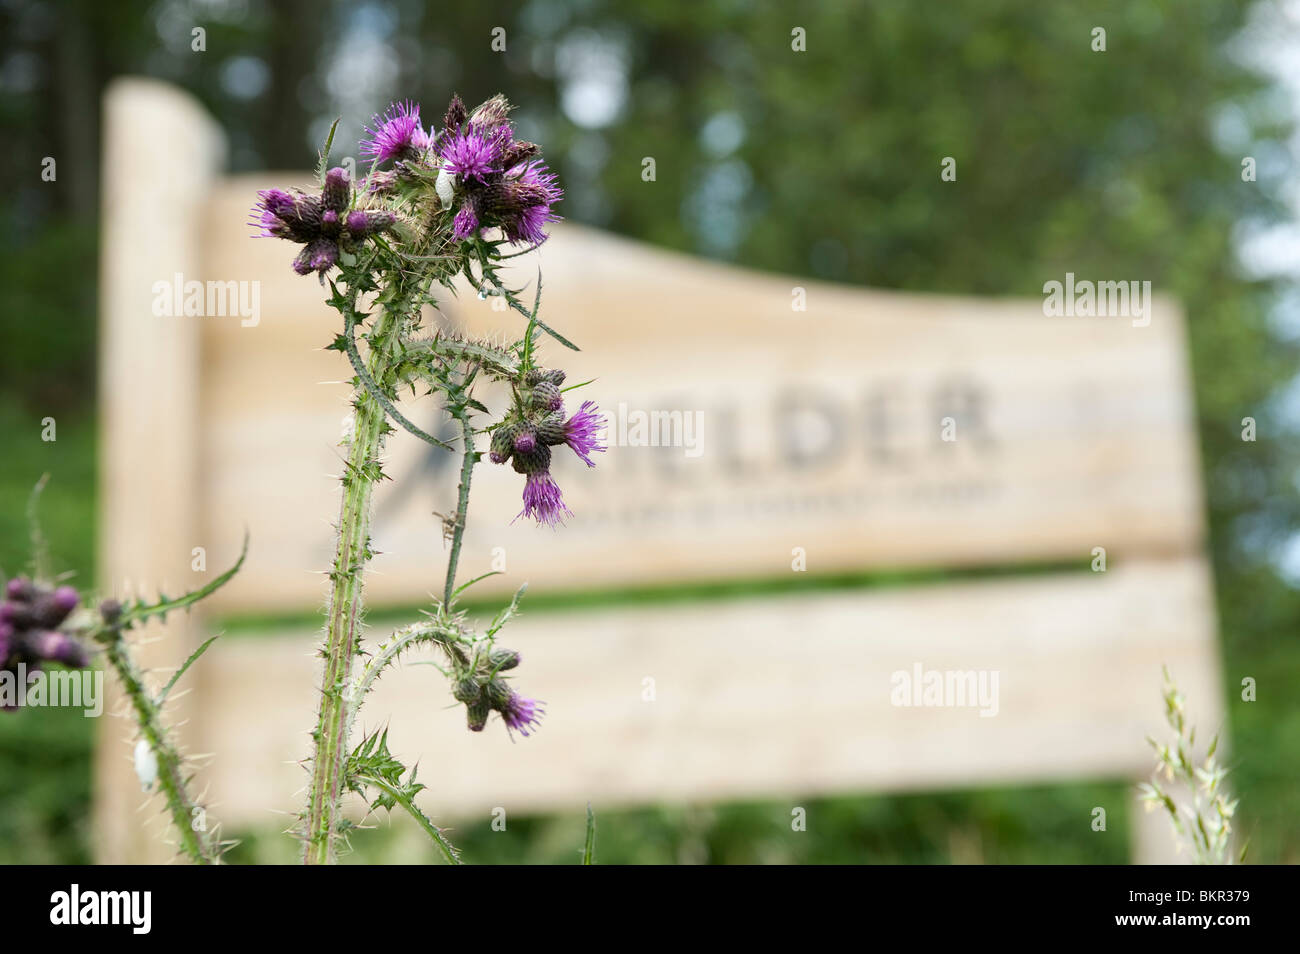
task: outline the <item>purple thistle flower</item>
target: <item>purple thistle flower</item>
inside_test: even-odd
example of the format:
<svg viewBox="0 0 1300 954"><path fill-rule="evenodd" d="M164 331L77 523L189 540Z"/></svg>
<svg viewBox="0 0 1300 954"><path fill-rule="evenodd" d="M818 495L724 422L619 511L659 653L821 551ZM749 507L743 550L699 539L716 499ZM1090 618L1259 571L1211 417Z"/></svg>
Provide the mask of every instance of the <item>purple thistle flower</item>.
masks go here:
<svg viewBox="0 0 1300 954"><path fill-rule="evenodd" d="M315 229L319 227L320 211L319 201L303 196L296 196L279 189L259 190L258 201L250 212L256 218L248 224L261 229L254 237L277 237L299 242L307 241Z"/></svg>
<svg viewBox="0 0 1300 954"><path fill-rule="evenodd" d="M546 469L527 474L523 494L524 509L515 517L532 517L540 524L554 527L562 523L565 516L572 516L572 512L564 505L561 489Z"/></svg>
<svg viewBox="0 0 1300 954"><path fill-rule="evenodd" d="M339 251L337 242L328 238L318 238L308 243L295 259L292 266L295 272L301 275L305 275L315 271L322 275L337 262Z"/></svg>
<svg viewBox="0 0 1300 954"><path fill-rule="evenodd" d="M89 652L74 636L58 629L79 603L79 596L73 587L64 586L51 590L25 577L8 581L5 590L5 599L0 602L0 669L12 673L20 663L34 673L44 661L58 662L73 668L84 668L89 662Z"/></svg>
<svg viewBox="0 0 1300 954"><path fill-rule="evenodd" d="M533 245L539 244L547 238L546 224L561 220L551 207L564 196L558 185L556 176L542 162L530 162L525 165L511 170L515 210L503 218L502 228L511 242Z"/></svg>
<svg viewBox="0 0 1300 954"><path fill-rule="evenodd" d="M606 417L599 413L596 403L587 400L565 425L565 443L590 467L594 467L595 463L590 457L591 452L605 452L607 448L600 440L600 432L606 428Z"/></svg>
<svg viewBox="0 0 1300 954"><path fill-rule="evenodd" d="M527 738L530 734L530 728L535 731L540 724L541 717L545 711L539 701L524 697L512 691L509 697L499 710L509 730L517 730Z"/></svg>
<svg viewBox="0 0 1300 954"><path fill-rule="evenodd" d="M521 167L517 166L510 171L510 177L515 178L519 185L536 191L542 201L549 205L559 201L563 196L563 191L558 185L558 178L542 161L532 161Z"/></svg>
<svg viewBox="0 0 1300 954"><path fill-rule="evenodd" d="M479 228L479 217L471 204L465 204L457 213L453 222L453 238L457 240L464 240L475 234Z"/></svg>
<svg viewBox="0 0 1300 954"><path fill-rule="evenodd" d="M458 176L462 181L473 180L483 184L492 173L501 171L502 154L509 141L509 130L504 127L486 129L472 125L467 129L453 133L440 147L439 154L443 167L448 173Z"/></svg>
<svg viewBox="0 0 1300 954"><path fill-rule="evenodd" d="M90 662L85 648L70 635L55 631L48 631L38 634L33 641L36 654L42 659L61 663L73 668L83 668Z"/></svg>
<svg viewBox="0 0 1300 954"><path fill-rule="evenodd" d="M346 170L336 167L327 172L320 196L294 194L278 189L262 190L252 212L255 218L250 224L261 227L260 236L284 238L305 246L292 263L293 270L302 276L314 271L322 275L337 264L342 250L351 250L354 244L393 226L397 222L394 213L381 210L349 209L353 199L353 188Z"/></svg>
<svg viewBox="0 0 1300 954"><path fill-rule="evenodd" d="M380 161L408 158L429 145L431 139L421 126L420 105L407 101L391 104L385 112L372 118L372 126L366 129L367 136L361 141L360 150L363 157Z"/></svg>
<svg viewBox="0 0 1300 954"><path fill-rule="evenodd" d="M505 226L505 232L511 242L532 246L542 243L548 236L546 225L552 222L559 221L560 217L556 215L547 207L538 205L525 208Z"/></svg>

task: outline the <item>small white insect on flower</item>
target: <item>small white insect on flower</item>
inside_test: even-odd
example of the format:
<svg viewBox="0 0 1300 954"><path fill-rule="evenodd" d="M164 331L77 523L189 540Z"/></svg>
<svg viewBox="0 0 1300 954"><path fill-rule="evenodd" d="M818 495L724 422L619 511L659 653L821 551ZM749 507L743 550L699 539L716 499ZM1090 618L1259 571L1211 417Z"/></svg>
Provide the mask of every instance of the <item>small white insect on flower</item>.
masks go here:
<svg viewBox="0 0 1300 954"><path fill-rule="evenodd" d="M435 190L444 209L451 208L454 198L455 184L455 176L444 168L440 170L435 182Z"/></svg>

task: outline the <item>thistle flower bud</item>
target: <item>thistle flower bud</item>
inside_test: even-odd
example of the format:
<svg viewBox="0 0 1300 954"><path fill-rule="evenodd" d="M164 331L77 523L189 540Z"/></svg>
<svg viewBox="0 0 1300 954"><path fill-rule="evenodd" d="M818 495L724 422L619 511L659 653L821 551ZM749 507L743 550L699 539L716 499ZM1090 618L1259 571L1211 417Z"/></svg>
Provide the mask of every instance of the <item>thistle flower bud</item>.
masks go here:
<svg viewBox="0 0 1300 954"><path fill-rule="evenodd" d="M489 716L492 710L486 701L480 701L467 706L467 725L470 731L477 732L482 731L486 725Z"/></svg>
<svg viewBox="0 0 1300 954"><path fill-rule="evenodd" d="M558 388L565 382L566 372L560 369L550 369L534 368L526 372L524 380L526 385L533 387L542 382L547 382L554 385Z"/></svg>
<svg viewBox="0 0 1300 954"><path fill-rule="evenodd" d="M61 598L54 593L39 594L31 604L30 612L31 624L37 627L48 629L55 629L65 620L77 603L76 592L72 591L70 606L66 595Z"/></svg>
<svg viewBox="0 0 1300 954"><path fill-rule="evenodd" d="M466 677L457 681L452 692L454 698L458 701L467 705L477 702L483 694L483 689L473 677Z"/></svg>
<svg viewBox="0 0 1300 954"><path fill-rule="evenodd" d="M506 121L509 109L508 103L502 94L497 94L477 107L469 118L472 125L488 128L498 126Z"/></svg>
<svg viewBox="0 0 1300 954"><path fill-rule="evenodd" d="M340 212L346 210L351 200L351 184L346 171L339 166L329 170L326 175L323 189L322 202L325 209Z"/></svg>
<svg viewBox="0 0 1300 954"><path fill-rule="evenodd" d="M102 601L99 606L99 612L105 623L111 625L117 622L120 618L123 611L123 606L118 600L110 598Z"/></svg>
<svg viewBox="0 0 1300 954"><path fill-rule="evenodd" d="M514 437L513 446L516 453L527 455L533 453L537 446L537 436L535 430L530 426L526 425L522 425L517 431Z"/></svg>
<svg viewBox="0 0 1300 954"><path fill-rule="evenodd" d="M515 668L521 663L521 654L516 651L502 648L493 650L489 655L489 664L497 671L507 671Z"/></svg>
<svg viewBox="0 0 1300 954"><path fill-rule="evenodd" d="M443 123L445 130L457 130L467 119L467 109L458 94L453 94L446 111Z"/></svg>
<svg viewBox="0 0 1300 954"><path fill-rule="evenodd" d="M502 679L495 678L490 680L485 688L487 701L492 709L499 711L508 705L513 692L508 683Z"/></svg>
<svg viewBox="0 0 1300 954"><path fill-rule="evenodd" d="M83 668L89 663L89 656L84 648L77 640L65 633L54 631L37 633L32 642L36 655L42 659L61 663L72 668Z"/></svg>
<svg viewBox="0 0 1300 954"><path fill-rule="evenodd" d="M533 158L540 154L540 145L530 142L521 140L517 140L510 143L503 153L503 165L506 169L510 169L529 159Z"/></svg>
<svg viewBox="0 0 1300 954"><path fill-rule="evenodd" d="M512 465L513 469L518 473L528 475L548 470L552 455L549 447L539 442L533 434L530 432L516 439ZM520 442L525 436L530 446L526 449L520 447Z"/></svg>
<svg viewBox="0 0 1300 954"><path fill-rule="evenodd" d="M492 434L489 457L493 463L501 464L509 459L514 449L514 441L520 426L516 423L504 423L495 429Z"/></svg>
<svg viewBox="0 0 1300 954"><path fill-rule="evenodd" d="M541 381L532 390L529 401L531 407L535 410L547 412L560 410L563 406L562 394L556 385L548 381Z"/></svg>
<svg viewBox="0 0 1300 954"><path fill-rule="evenodd" d="M354 239L360 239L392 227L396 221L396 216L392 213L380 210L363 210L357 209L348 213L346 220L348 230Z"/></svg>
<svg viewBox="0 0 1300 954"><path fill-rule="evenodd" d="M64 585L56 589L53 595L53 599L56 606L63 611L65 617L73 611L79 603L80 599L78 593L73 587Z"/></svg>
<svg viewBox="0 0 1300 954"><path fill-rule="evenodd" d="M30 601L35 594L35 589L34 585L29 579L19 577L9 580L6 586L6 594L10 599L20 601Z"/></svg>
<svg viewBox="0 0 1300 954"><path fill-rule="evenodd" d="M393 172L385 170L377 170L368 177L366 187L368 192L375 195L389 195L396 189L397 177Z"/></svg>
<svg viewBox="0 0 1300 954"><path fill-rule="evenodd" d="M298 274L305 275L313 271L323 273L336 264L339 256L339 249L336 242L328 238L319 238L308 243L294 260L293 267Z"/></svg>
<svg viewBox="0 0 1300 954"><path fill-rule="evenodd" d="M565 443L568 437L568 429L563 415L557 412L549 415L535 427L539 439L548 446L556 446Z"/></svg>

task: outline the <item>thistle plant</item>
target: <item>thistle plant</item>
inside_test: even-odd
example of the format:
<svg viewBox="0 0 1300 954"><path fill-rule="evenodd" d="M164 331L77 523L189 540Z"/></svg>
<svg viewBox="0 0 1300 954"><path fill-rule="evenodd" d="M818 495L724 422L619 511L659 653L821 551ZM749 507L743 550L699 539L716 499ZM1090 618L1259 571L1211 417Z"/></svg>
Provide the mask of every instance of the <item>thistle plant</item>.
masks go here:
<svg viewBox="0 0 1300 954"><path fill-rule="evenodd" d="M75 587L52 579L47 553L36 517L36 503L46 481L42 479L32 496L29 511L33 550L31 572L5 581L0 606L0 676L16 676L21 689L41 667L53 663L73 669L87 668L99 654L121 683L139 735L135 760L143 789L160 793L176 834L180 851L194 864L217 864L226 845L221 842L219 824L195 826L195 817L208 814L192 792L193 764L182 752L163 714L175 686L193 663L214 643L216 636L201 644L158 690L153 689L134 656L130 633L152 620L164 620L172 612L189 608L231 580L244 562L242 553L235 565L203 587L177 598L103 600L94 611Z"/></svg>
<svg viewBox="0 0 1300 954"><path fill-rule="evenodd" d="M1229 771L1217 761L1218 734L1213 737L1205 755L1198 765L1194 760L1195 728L1188 723L1185 710L1186 700L1172 680L1168 670L1164 669L1163 697L1166 718L1174 737L1167 744L1147 737L1156 754L1157 764L1150 782L1139 784L1139 798L1147 811L1162 810L1168 815L1179 852L1187 848L1197 864L1231 864L1231 821L1236 812L1238 799L1229 799L1224 782ZM1236 860L1244 861L1248 845L1243 845Z"/></svg>
<svg viewBox="0 0 1300 954"><path fill-rule="evenodd" d="M469 731L481 732L496 713L510 735L530 736L541 724L545 706L513 688L521 654L496 644L498 633L517 612L525 586L479 632L456 602L469 587L493 572L459 583L458 574L474 470L484 454L522 475L520 518L554 529L570 512L549 467L562 446L593 467L606 420L589 400L567 415L565 372L538 364L544 335L564 348L578 349L540 319L541 273L529 306L500 279L501 264L540 246L562 193L535 144L515 138L506 100L497 95L471 111L454 95L438 129L424 127L417 104L399 102L372 120L359 149L371 165L359 182L328 162L337 121L321 152L315 192L268 189L259 193L251 214L259 235L301 245L289 266L300 275L316 274L340 320L326 347L344 355L353 369L351 411L346 424L336 545L329 572L322 672L306 796L298 827L306 864L334 863L341 842L354 827L341 813L344 793L361 794L372 811L401 808L412 816L449 863L460 862L455 848L415 803L423 784L389 749L386 729L352 740L357 715L381 675L404 654L419 647L434 648ZM71 587L55 585L43 571L5 582L0 608L0 670L22 672L51 661L75 668L89 664L96 649L121 683L139 731L135 762L143 787L161 793L184 854L195 863L219 863L224 848L215 825L197 831L190 821L203 809L191 792L194 774L163 714L174 685L215 640L204 641L159 689L135 661L133 630L195 604L232 579L244 560L203 587L177 598L102 602L94 612ZM460 457L455 509L441 519L448 554L440 594L419 621L375 641L363 639L363 574L372 555L370 526L373 492L382 479L385 441L397 428ZM425 327L425 313L462 278L483 297L498 296L520 315L513 338L504 328L490 340ZM430 435L407 419L395 405L403 395L437 400L459 431L454 443ZM509 392L509 406L495 416L476 394L489 381ZM595 826L589 810L585 861L591 862Z"/></svg>
<svg viewBox="0 0 1300 954"><path fill-rule="evenodd" d="M564 371L537 363L543 334L565 347L575 347L540 319L540 273L530 308L499 277L500 264L541 244L562 193L534 143L516 139L505 99L498 95L470 111L454 96L438 129L425 129L417 104L399 102L372 120L359 149L371 162L367 175L354 184L342 168L327 168L333 130L320 156L317 195L274 189L261 192L252 213L260 234L302 245L291 265L300 274L317 273L341 325L326 347L346 354L354 374L334 557L330 569L320 697L301 832L306 863L332 863L347 827L340 811L344 792L361 793L373 809L400 807L412 814L450 862L458 859L443 835L414 804L421 785L388 750L386 734L367 736L352 748L351 731L365 698L385 669L411 648L432 645L440 651L453 698L464 707L468 729L481 732L495 712L509 732L527 736L540 725L544 705L515 691L510 680L521 656L496 644L497 633L517 611L522 588L482 632L476 632L455 601L478 578L457 586L473 471L483 456L475 441L487 435L491 462L510 465L523 477L521 517L552 528L570 514L550 470L553 449L565 445L590 466L605 420L590 401L566 417ZM363 576L371 554L370 515L373 490L383 478L384 440L398 428L461 457L455 510L442 519L449 552L440 595L423 619L370 646L363 644ZM425 329L424 314L462 276L483 297L496 294L523 317L522 334L507 343ZM459 447L422 431L395 407L402 392L438 401L457 426ZM475 394L484 382L500 382L510 391L510 406L497 420Z"/></svg>

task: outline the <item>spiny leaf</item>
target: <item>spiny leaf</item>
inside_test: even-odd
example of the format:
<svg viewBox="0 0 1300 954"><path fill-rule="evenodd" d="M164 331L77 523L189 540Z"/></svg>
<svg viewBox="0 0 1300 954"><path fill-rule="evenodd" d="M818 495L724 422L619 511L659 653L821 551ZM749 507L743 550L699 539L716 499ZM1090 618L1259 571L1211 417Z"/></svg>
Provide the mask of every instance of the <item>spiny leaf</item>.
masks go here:
<svg viewBox="0 0 1300 954"><path fill-rule="evenodd" d="M490 571L461 584L453 593L453 598L477 582L494 575L500 575L500 571Z"/></svg>
<svg viewBox="0 0 1300 954"><path fill-rule="evenodd" d="M590 802L588 801L586 815L586 834L582 865L595 865L594 857L595 839L596 830L593 810Z"/></svg>
<svg viewBox="0 0 1300 954"><path fill-rule="evenodd" d="M208 648L220 635L211 637L199 646L173 675L157 696L157 704L162 705L171 689L188 669Z"/></svg>
<svg viewBox="0 0 1300 954"><path fill-rule="evenodd" d="M416 425L401 414L373 380L365 366L357 350L355 340L352 335L353 322L350 317L344 317L347 325L343 338L344 349L354 370L368 392L391 418L406 430L426 442L443 449L452 450L451 445L432 436Z"/></svg>
<svg viewBox="0 0 1300 954"><path fill-rule="evenodd" d="M32 574L35 579L42 580L48 579L50 571L49 564L48 545L41 528L38 518L37 511L40 498L50 479L49 473L43 475L35 484L28 500L27 513L32 554L31 559Z"/></svg>
<svg viewBox="0 0 1300 954"><path fill-rule="evenodd" d="M203 599L223 586L232 579L242 566L247 554L249 538L246 532L239 558L232 567L202 587L172 600L163 595L157 602L150 604L136 602L125 608L121 618L123 627L157 616L165 619L166 614L176 609L187 608Z"/></svg>
<svg viewBox="0 0 1300 954"><path fill-rule="evenodd" d="M519 601L527 590L528 585L525 581L519 588L514 595L509 605L498 612L492 624L487 631L486 636L492 637L517 613Z"/></svg>
<svg viewBox="0 0 1300 954"><path fill-rule="evenodd" d="M334 120L330 128L323 147L320 153L317 165L315 171L315 175L318 181L323 185L328 164L328 159L329 155L337 128L342 118L340 117Z"/></svg>

